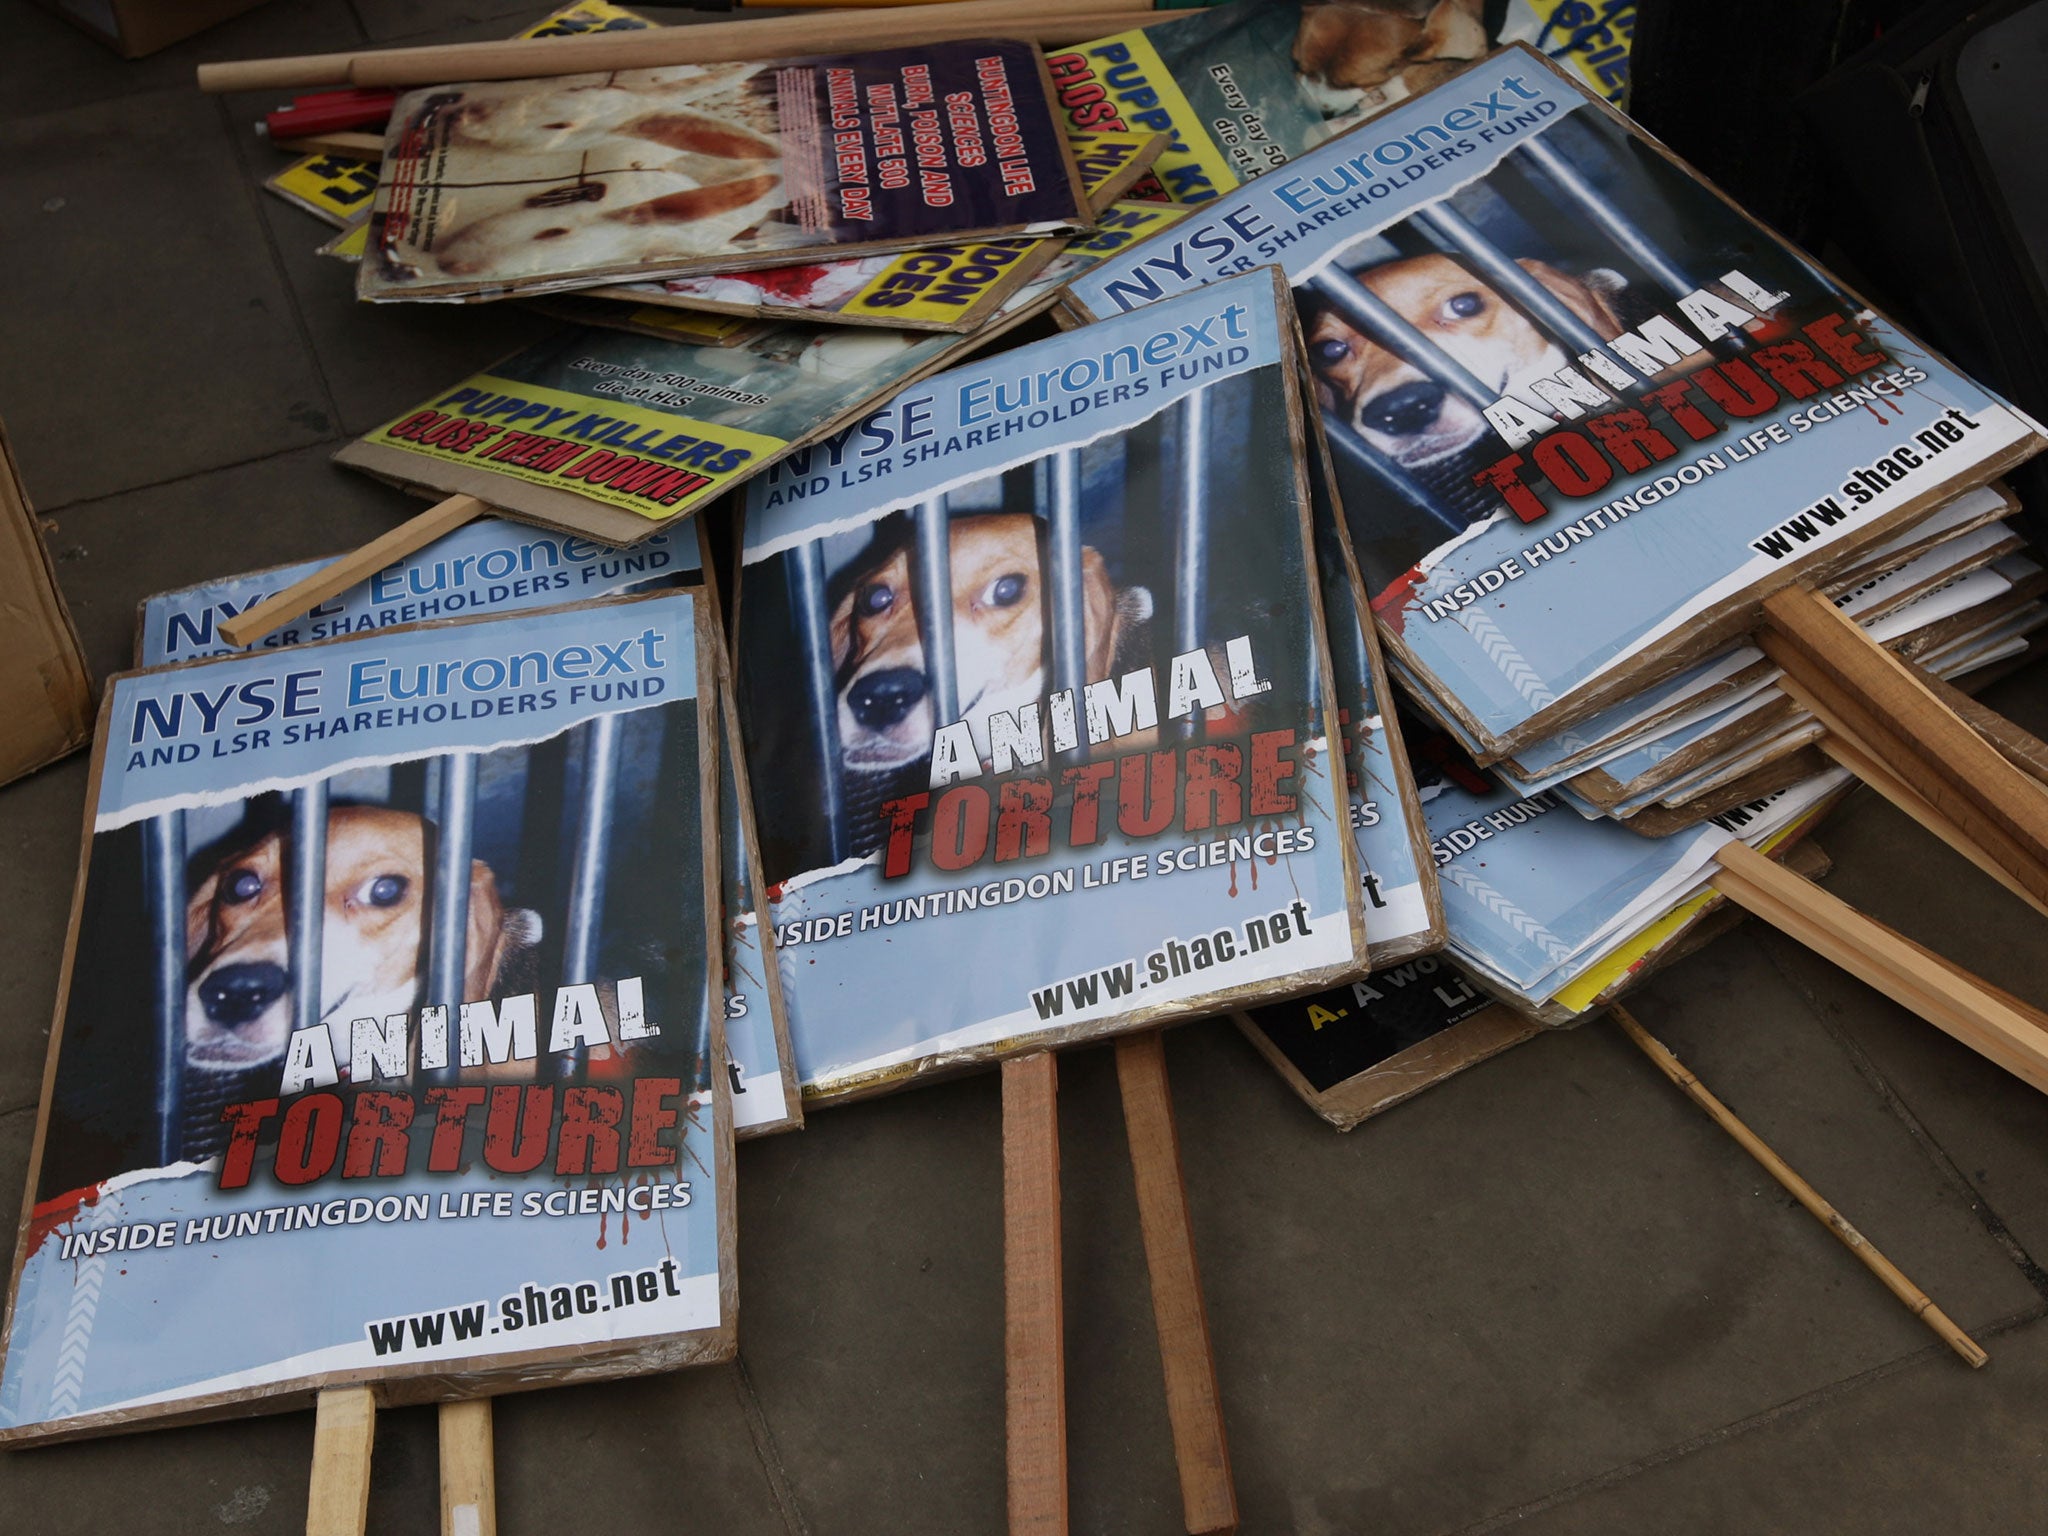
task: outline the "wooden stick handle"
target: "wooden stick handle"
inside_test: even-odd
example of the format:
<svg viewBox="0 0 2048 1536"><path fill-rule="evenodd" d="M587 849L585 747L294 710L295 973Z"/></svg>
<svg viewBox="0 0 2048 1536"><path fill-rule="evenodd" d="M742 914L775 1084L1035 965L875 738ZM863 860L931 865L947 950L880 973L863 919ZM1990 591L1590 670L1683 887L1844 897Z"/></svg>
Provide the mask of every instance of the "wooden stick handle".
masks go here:
<svg viewBox="0 0 2048 1536"><path fill-rule="evenodd" d="M2048 901L2048 793L1955 714L1900 662L1825 598L1804 588L1788 588L1767 599L1757 643L1806 694L1830 711L1848 733L2041 900Z"/></svg>
<svg viewBox="0 0 2048 1536"><path fill-rule="evenodd" d="M1042 1051L1002 1063L1008 1524L1011 1536L1066 1536L1068 1529L1067 1462L1056 1058Z"/></svg>
<svg viewBox="0 0 2048 1536"><path fill-rule="evenodd" d="M767 59L989 36L1009 37L1048 43L1088 40L1171 18L1109 0L954 0L943 3L847 13L707 23L615 33L428 46L206 64L197 67L198 88L213 92L274 90L343 85L405 87L494 79L512 79L681 64Z"/></svg>
<svg viewBox="0 0 2048 1536"><path fill-rule="evenodd" d="M1169 1417L1181 1485L1186 1528L1192 1536L1236 1530L1238 1515L1212 1347L1194 1243L1161 1032L1153 1030L1118 1038L1116 1060L1159 1342Z"/></svg>
<svg viewBox="0 0 2048 1536"><path fill-rule="evenodd" d="M1787 1190L1902 1302L1973 1369L1986 1364L1989 1355L1859 1232L1839 1211L1740 1120L1688 1070L1662 1042L1651 1036L1625 1008L1612 1004L1611 1012L1626 1034L1675 1085L1698 1105Z"/></svg>
<svg viewBox="0 0 2048 1536"><path fill-rule="evenodd" d="M415 552L458 527L492 510L487 504L472 496L456 495L447 498L348 555L339 558L281 592L216 626L221 639L238 648L248 646L286 623L371 576L394 561Z"/></svg>
<svg viewBox="0 0 2048 1536"><path fill-rule="evenodd" d="M370 1387L325 1388L317 1395L315 1430L308 1502L307 1536L364 1536L376 1410Z"/></svg>
<svg viewBox="0 0 2048 1536"><path fill-rule="evenodd" d="M1907 669L1923 686L2018 768L2037 782L2048 785L2048 744L1997 713L1952 684L1913 662L1904 662Z"/></svg>
<svg viewBox="0 0 2048 1536"><path fill-rule="evenodd" d="M1979 822L1975 837L1963 829L1869 749L1833 711L1788 675L1778 685L1793 701L1813 714L1828 730L1819 743L1821 751L2038 912L2048 917L2048 903L2028 889L2010 870L2023 855L1995 826ZM2000 849L1995 856L1988 846Z"/></svg>
<svg viewBox="0 0 2048 1536"><path fill-rule="evenodd" d="M441 1536L496 1536L494 1449L491 1401L486 1398L443 1403L438 1414L441 1505Z"/></svg>
<svg viewBox="0 0 2048 1536"><path fill-rule="evenodd" d="M1715 856L1720 868L1712 883L1721 893L2041 1091L2048 1092L2048 1018L1908 940L1737 841L1722 848Z"/></svg>

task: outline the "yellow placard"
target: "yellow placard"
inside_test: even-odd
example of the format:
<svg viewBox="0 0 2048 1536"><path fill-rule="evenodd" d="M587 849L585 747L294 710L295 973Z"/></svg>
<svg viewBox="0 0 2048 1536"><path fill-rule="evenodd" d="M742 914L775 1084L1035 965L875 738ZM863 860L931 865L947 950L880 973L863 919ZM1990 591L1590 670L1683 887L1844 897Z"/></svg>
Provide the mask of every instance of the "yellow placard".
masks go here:
<svg viewBox="0 0 2048 1536"><path fill-rule="evenodd" d="M1059 100L1065 109L1068 133L1112 131L1168 133L1172 141L1154 165L1154 173L1175 202L1205 201L1237 187L1241 182L1143 30L1133 30L1063 50L1051 61Z"/></svg>
<svg viewBox="0 0 2048 1536"><path fill-rule="evenodd" d="M1512 0L1500 36L1501 42L1528 42L1613 105L1625 106L1630 80L1630 56L1638 9L1635 0Z"/></svg>
<svg viewBox="0 0 2048 1536"><path fill-rule="evenodd" d="M684 310L672 307L645 305L630 310L630 321L638 330L660 332L666 338L693 344L722 345L734 335L756 323L749 318Z"/></svg>
<svg viewBox="0 0 2048 1536"><path fill-rule="evenodd" d="M1150 148L1160 135L1150 132L1112 131L1069 131L1067 135L1081 179L1084 194L1092 198L1099 188L1119 177L1129 174L1133 165L1144 161Z"/></svg>
<svg viewBox="0 0 2048 1536"><path fill-rule="evenodd" d="M378 164L338 154L315 154L296 161L269 179L267 185L288 199L340 225L368 207L378 184Z"/></svg>
<svg viewBox="0 0 2048 1536"><path fill-rule="evenodd" d="M428 405L409 412L371 433L363 441L587 497L657 520L680 516L748 473L755 461L785 449L784 440L632 404L479 374ZM654 390L672 381L636 373L613 381L622 389ZM686 390L690 381L677 379L674 386Z"/></svg>
<svg viewBox="0 0 2048 1536"><path fill-rule="evenodd" d="M1135 200L1115 202L1099 216L1096 229L1073 240L1067 247L1067 255L1084 255L1092 260L1099 260L1186 216L1191 211L1188 206Z"/></svg>
<svg viewBox="0 0 2048 1536"><path fill-rule="evenodd" d="M368 222L365 217L350 224L339 234L322 246L317 253L350 262L360 262L367 248Z"/></svg>
<svg viewBox="0 0 2048 1536"><path fill-rule="evenodd" d="M960 319L1010 276L1013 265L1039 244L1034 240L1013 240L921 248L897 256L840 307L840 313L870 315L891 320L947 323Z"/></svg>
<svg viewBox="0 0 2048 1536"><path fill-rule="evenodd" d="M622 31L646 29L655 25L649 19L604 0L578 0L572 4L563 7L527 29L514 35L521 39L577 35L601 31Z"/></svg>

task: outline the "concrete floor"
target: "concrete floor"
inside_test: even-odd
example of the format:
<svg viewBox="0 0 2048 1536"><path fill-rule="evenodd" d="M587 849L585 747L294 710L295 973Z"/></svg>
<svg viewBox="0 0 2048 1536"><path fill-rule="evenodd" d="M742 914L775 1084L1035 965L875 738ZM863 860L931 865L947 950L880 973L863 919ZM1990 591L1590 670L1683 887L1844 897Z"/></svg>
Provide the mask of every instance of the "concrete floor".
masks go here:
<svg viewBox="0 0 2048 1536"><path fill-rule="evenodd" d="M2042 1098L1803 950L1751 925L1651 983L1637 1013L1992 1352L1987 1370L1969 1373L1606 1024L1542 1037L1344 1136L1313 1118L1228 1025L1187 1026L1168 1045L1245 1527L1250 1533L1709 1532L2007 1533L2040 1529L2048 1496L2048 1112ZM313 255L323 227L256 188L273 157L248 130L270 98L205 99L189 85L195 60L510 32L541 0L282 0L155 59L126 65L21 0L0 13L0 402L96 673L125 664L136 600L153 589L360 543L413 504L325 461L339 443L515 344L533 323L508 309L357 308L344 270ZM953 1536L1003 1527L998 1093L987 1075L817 1116L807 1133L746 1147L740 1159L743 1352L737 1367L502 1398L496 1410L501 1528ZM1062 1061L1073 1517L1079 1533L1177 1532L1180 1515L1111 1057L1098 1048ZM301 1529L312 1421L297 1414L0 1456L0 1527L12 1532ZM86 774L82 757L1 791L0 1187L21 1187L54 992ZM1824 830L1837 892L2036 1003L2048 1003L2038 920L1867 795ZM385 1414L376 1436L373 1530L436 1529L434 1416L425 1410ZM2048 674L2007 681L1990 701L2037 731L2048 725Z"/></svg>

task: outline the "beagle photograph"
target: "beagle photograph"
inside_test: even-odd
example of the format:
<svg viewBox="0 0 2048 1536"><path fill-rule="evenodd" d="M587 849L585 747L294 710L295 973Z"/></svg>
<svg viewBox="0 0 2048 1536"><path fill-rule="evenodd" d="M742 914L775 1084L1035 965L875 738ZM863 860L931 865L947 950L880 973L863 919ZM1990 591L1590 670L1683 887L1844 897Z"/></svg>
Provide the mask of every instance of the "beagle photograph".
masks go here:
<svg viewBox="0 0 2048 1536"><path fill-rule="evenodd" d="M1259 454L1287 440L1278 402L1240 376L1215 383L1199 433L1174 409L1078 450L1078 542L1062 557L1053 534L1053 476L1046 461L1029 461L914 505L880 512L845 530L829 525L816 540L824 585L806 591L800 561L787 553L746 565L738 609L741 709L747 726L766 869L771 882L832 863L822 809L840 804L846 848L857 857L878 848L887 832L877 808L894 796L929 788L938 728L963 725L985 770L1009 771L1008 741L1030 719L1049 745L1050 696L1066 686L1061 643L1078 655L1084 687L1146 673L1159 678L1159 724L1099 748L1103 756L1178 742L1193 732L1243 734L1262 702L1232 700L1191 721L1167 721L1165 683L1174 654L1205 647L1215 676L1228 676L1224 640L1271 624L1245 596L1302 579L1300 547L1271 524L1271 487L1255 477ZM1189 482L1206 485L1201 595L1187 585L1178 522ZM933 520L944 521L946 622L936 661L929 601ZM1274 697L1287 696L1281 677L1308 688L1308 656L1273 656ZM832 756L829 783L819 783L821 738ZM802 477L772 470L768 482L803 484ZM817 650L803 651L803 634L816 634Z"/></svg>
<svg viewBox="0 0 2048 1536"><path fill-rule="evenodd" d="M1489 49L1481 0L1314 0L1302 6L1292 55L1299 84L1335 132L1398 102L1429 90Z"/></svg>
<svg viewBox="0 0 2048 1536"><path fill-rule="evenodd" d="M1699 198L1671 165L1628 137L1582 115L1548 128L1543 139L1618 206L1651 211L1632 242L1587 218L1534 161L1515 154L1487 177L1340 247L1295 289L1312 376L1345 502L1377 507L1370 527L1353 526L1353 543L1370 591L1379 592L1465 530L1506 515L1499 497L1472 478L1508 450L1477 404L1446 381L1444 362L1466 375L1489 398L1541 402L1531 386L1576 365L1590 338L1606 345L1671 308L1673 276L1646 264L1644 235L1658 248L1687 250L1698 272L1710 276L1738 267L1771 287L1826 300L1808 272L1758 244L1745 221L1715 201ZM1654 367L1645 387L1710 363L1712 352L1682 330L1683 347ZM1347 276L1401 324L1393 331L1317 276L1325 271ZM1459 247L1446 230L1463 231L1520 271L1519 285ZM1583 329L1578 341L1559 332L1558 311ZM1758 321L1747 334L1767 341L1769 327Z"/></svg>
<svg viewBox="0 0 2048 1536"><path fill-rule="evenodd" d="M278 1096L282 1070L305 1053L307 1020L322 1024L339 1093L358 1087L419 1093L435 1085L613 1081L654 1061L695 1062L705 1005L704 953L675 939L702 926L701 895L673 872L702 860L698 800L678 787L698 778L696 701L685 700L622 713L612 747L594 753L588 723L475 754L459 887L442 858L452 760L434 756L340 769L327 778L320 856L309 866L298 848L294 793L264 790L179 811L187 852L176 869L152 858L143 825L102 832L94 839L84 954L67 1011L67 1047L88 1074L107 1053L150 1056L152 1030L171 1030L145 956L151 942L176 943L178 1059L167 1064L183 1157L205 1158L225 1145L224 1106ZM419 1011L431 1002L491 1003L534 997L539 1049L483 1052L483 1059L421 1069ZM559 986L593 983L608 1035L567 1057L546 1049ZM464 912L456 999L433 996L437 913L459 903ZM355 1083L352 1062L360 1021L405 1023L403 1056L380 1058L372 1082ZM638 976L647 1016L670 1028L633 1041L615 1032L620 976ZM606 834L595 843L582 834L591 795L608 806ZM93 1153L68 1143L52 1155ZM295 915L316 910L317 930Z"/></svg>
<svg viewBox="0 0 2048 1536"><path fill-rule="evenodd" d="M413 812L367 806L335 806L328 813L325 845L319 1017L329 1028L337 1061L348 1060L352 1019L409 1013L421 1002L430 881L429 824ZM287 923L285 870L291 851L288 832L273 830L244 846L228 848L188 897L185 917L188 979L185 1015L188 1060L194 1067L233 1069L282 1057L290 1035L295 959ZM469 871L463 1001L496 996L519 953L539 943L543 924L538 912L504 905L492 867L474 859Z"/></svg>

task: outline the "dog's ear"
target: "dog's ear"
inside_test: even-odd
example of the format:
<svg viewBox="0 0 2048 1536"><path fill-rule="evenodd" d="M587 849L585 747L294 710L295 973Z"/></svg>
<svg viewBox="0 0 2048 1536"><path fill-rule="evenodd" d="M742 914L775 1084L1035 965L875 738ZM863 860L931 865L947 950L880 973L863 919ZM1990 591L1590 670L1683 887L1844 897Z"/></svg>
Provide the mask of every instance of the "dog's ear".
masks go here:
<svg viewBox="0 0 2048 1536"><path fill-rule="evenodd" d="M197 956L210 937L212 910L220 870L216 868L188 897L185 920L186 940L186 952L188 963Z"/></svg>
<svg viewBox="0 0 2048 1536"><path fill-rule="evenodd" d="M1439 0L1425 20L1418 40L1407 53L1411 61L1467 61L1481 58L1487 51L1487 40L1479 0Z"/></svg>
<svg viewBox="0 0 2048 1536"><path fill-rule="evenodd" d="M478 1001L492 996L505 939L505 916L494 874L489 865L481 860L472 860L468 915L464 1001Z"/></svg>
<svg viewBox="0 0 2048 1536"><path fill-rule="evenodd" d="M1087 681L1099 681L1109 677L1115 659L1120 619L1116 589L1099 552L1090 545L1082 550Z"/></svg>
<svg viewBox="0 0 2048 1536"><path fill-rule="evenodd" d="M833 610L829 628L830 649L835 672L845 665L850 655L852 642L851 623L854 598L859 589L857 583L844 594Z"/></svg>
<svg viewBox="0 0 2048 1536"><path fill-rule="evenodd" d="M1610 299L1611 283L1620 281L1618 275L1603 269L1593 276L1604 280L1580 279L1538 260L1522 258L1517 263L1560 298L1571 310L1590 325L1605 339L1610 339L1624 328L1619 316Z"/></svg>

